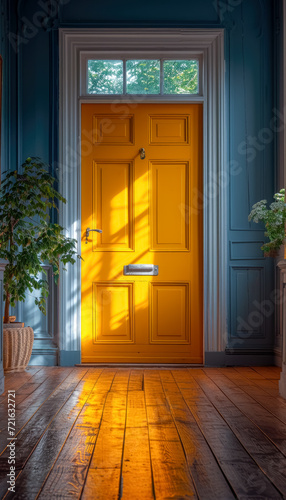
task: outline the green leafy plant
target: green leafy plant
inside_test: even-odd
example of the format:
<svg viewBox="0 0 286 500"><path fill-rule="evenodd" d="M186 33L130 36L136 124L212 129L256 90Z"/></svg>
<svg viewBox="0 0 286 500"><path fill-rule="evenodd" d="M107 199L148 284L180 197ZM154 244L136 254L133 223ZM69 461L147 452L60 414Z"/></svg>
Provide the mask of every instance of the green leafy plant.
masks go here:
<svg viewBox="0 0 286 500"><path fill-rule="evenodd" d="M257 223L261 221L264 223L266 230L265 234L269 239L270 241L265 243L261 248L264 252L266 256L274 256L284 242L285 238L286 207L285 198L285 189L281 189L278 193L274 194L275 201L267 208L267 200L262 200L252 206L252 210L248 217L249 221L252 220Z"/></svg>
<svg viewBox="0 0 286 500"><path fill-rule="evenodd" d="M13 171L5 172L0 189L0 258L5 259L7 263L4 273L4 295L5 305L4 322L9 323L9 305L15 306L16 301L24 301L28 292L33 293L34 289L40 291L39 297L35 297L35 303L44 314L46 314L46 299L49 294L48 283L46 279L38 279L42 273L47 274L41 265L49 263L52 267L54 278L57 284L60 271L60 261L64 265L68 263L75 264L76 258L76 240L66 237L63 233L63 228L59 225L50 221L49 212L53 209L57 210L56 201L67 202L54 187L55 179L48 173L48 166L36 157L30 157L23 163L21 172Z"/></svg>

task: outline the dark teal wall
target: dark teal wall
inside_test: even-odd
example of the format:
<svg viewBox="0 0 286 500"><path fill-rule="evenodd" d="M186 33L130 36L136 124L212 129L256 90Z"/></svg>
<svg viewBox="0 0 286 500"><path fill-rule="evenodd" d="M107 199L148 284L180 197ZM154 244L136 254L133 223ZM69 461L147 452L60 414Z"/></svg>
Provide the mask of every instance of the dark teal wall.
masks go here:
<svg viewBox="0 0 286 500"><path fill-rule="evenodd" d="M218 14L220 10L219 4L224 2L208 0L203 1L177 0L175 4L171 1L161 0L146 0L143 2L131 0L125 0L119 3L114 0L99 2L88 0L81 2L80 9L78 0L72 0L70 1L64 1L62 5L60 21L66 24L75 26L81 23L94 25L95 23L106 24L114 23L122 25L133 25L138 24L143 25L155 23L157 26L161 24L167 25L174 24L178 25L193 24L203 24L208 23L217 24L219 21Z"/></svg>
<svg viewBox="0 0 286 500"><path fill-rule="evenodd" d="M229 161L234 163L240 171L239 175L230 175L229 198L229 315L228 321L230 334L228 345L235 348L264 348L274 343L273 320L275 305L270 292L274 290L273 269L273 260L264 258L260 248L264 238L263 228L259 225L248 222L248 216L254 203L264 198L272 201L274 190L274 154L275 134L271 126L273 116L274 100L273 86L274 80L273 21L274 17L273 2L245 2L231 13L232 28L227 31L228 47L227 64ZM269 301L265 313L265 300Z"/></svg>
<svg viewBox="0 0 286 500"><path fill-rule="evenodd" d="M253 203L263 198L270 200L274 191L275 166L274 159L275 134L271 135L271 126L275 104L274 83L276 70L274 66L275 10L280 1L266 0L164 0L127 1L109 0L104 2L96 0L52 0L50 16L46 15L48 0L26 0L20 1L11 0L2 2L5 7L8 26L2 45L7 62L5 81L5 97L7 101L3 121L10 131L4 134L5 150L1 156L12 169L28 155L38 155L56 166L58 143L58 27L205 27L225 27L226 95L229 178L225 181L229 192L228 215L229 245L229 286L228 342L229 348L267 348L273 345L273 316L258 312L262 302L270 299L274 287L273 274L273 261L264 259L259 247L264 238L262 227L248 223L247 217ZM54 9L57 2L60 9Z"/></svg>

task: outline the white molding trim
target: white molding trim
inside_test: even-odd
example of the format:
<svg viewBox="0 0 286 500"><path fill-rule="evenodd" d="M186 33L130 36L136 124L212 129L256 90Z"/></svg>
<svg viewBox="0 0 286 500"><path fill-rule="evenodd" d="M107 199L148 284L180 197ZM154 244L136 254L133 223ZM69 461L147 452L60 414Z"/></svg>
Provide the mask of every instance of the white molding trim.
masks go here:
<svg viewBox="0 0 286 500"><path fill-rule="evenodd" d="M61 223L70 235L78 240L80 249L81 236L80 185L81 174L80 165L80 104L81 100L80 85L80 55L85 52L95 53L105 51L107 58L110 51L124 56L124 52L137 51L155 53L201 53L203 60L203 86L201 99L204 103L204 281L204 313L205 351L224 351L227 340L226 310L227 304L227 189L220 180L225 178L227 172L225 139L224 48L224 31L220 29L161 29L60 29L60 173L60 189L67 202L60 210ZM67 272L62 274L60 289L60 349L68 351L79 351L81 342L80 327L80 306L81 302L80 261L78 264L69 267ZM217 192L215 196L206 197L216 180ZM192 102L192 96L185 101Z"/></svg>

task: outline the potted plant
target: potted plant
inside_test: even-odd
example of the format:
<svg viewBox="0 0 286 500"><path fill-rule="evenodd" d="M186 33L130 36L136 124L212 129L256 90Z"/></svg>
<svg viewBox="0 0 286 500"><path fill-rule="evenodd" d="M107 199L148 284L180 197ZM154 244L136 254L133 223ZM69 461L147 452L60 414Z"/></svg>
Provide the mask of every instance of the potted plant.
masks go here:
<svg viewBox="0 0 286 500"><path fill-rule="evenodd" d="M286 206L285 201L285 189L281 189L278 193L274 194L275 201L270 204L269 208L267 208L267 200L262 200L252 206L252 210L248 217L249 221L252 220L257 223L261 221L264 223L266 229L265 236L269 237L269 242L266 242L261 248L264 252L264 256L276 257L280 248L284 244L285 238Z"/></svg>
<svg viewBox="0 0 286 500"><path fill-rule="evenodd" d="M52 267L54 279L57 285L60 271L60 261L64 265L68 263L74 264L76 260L76 240L66 237L63 233L63 228L50 220L49 212L57 209L57 201L67 202L54 187L55 179L49 174L48 166L36 157L30 157L23 163L21 172L15 171L5 172L0 189L0 258L5 259L6 263L4 273L4 298L5 302L3 342L3 362L5 371L19 371L25 369L31 356L33 341L33 330L29 327L23 328L24 324L11 322L14 318L9 316L10 305L14 307L17 301L25 301L26 294L38 289L39 293L34 302L45 315L46 313L46 299L49 294L48 283L46 279L39 279L39 274L46 273L41 265L49 263Z"/></svg>

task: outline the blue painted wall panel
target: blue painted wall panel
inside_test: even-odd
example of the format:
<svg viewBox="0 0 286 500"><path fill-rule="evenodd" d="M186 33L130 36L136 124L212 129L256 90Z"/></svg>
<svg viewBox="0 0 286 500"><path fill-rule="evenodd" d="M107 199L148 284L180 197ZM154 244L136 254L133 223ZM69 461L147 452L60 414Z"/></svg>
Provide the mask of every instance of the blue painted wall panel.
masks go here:
<svg viewBox="0 0 286 500"><path fill-rule="evenodd" d="M103 22L108 22L112 21L119 22L123 22L128 21L133 23L135 21L144 22L168 22L173 21L184 22L188 21L193 23L210 22L218 22L219 2L213 1L205 1L201 2L186 0L178 0L175 6L173 2L164 0L147 0L142 2L131 0L125 0L119 3L113 0L102 2L96 2L93 0L86 0L80 3L80 9L78 1L62 1L62 22L76 24L80 23Z"/></svg>
<svg viewBox="0 0 286 500"><path fill-rule="evenodd" d="M271 6L256 0L250 3L252 8L248 8L245 1L233 14L234 26L230 36L229 70L230 74L229 90L230 108L230 159L236 161L242 169L241 174L235 177L231 177L230 200L230 230L245 230L258 231L262 228L256 224L248 222L248 215L253 204L257 201L265 197L270 200L273 195L273 132L268 128L272 116L273 98L272 92L273 56L273 47L272 32L268 29L267 17L272 17Z"/></svg>
<svg viewBox="0 0 286 500"><path fill-rule="evenodd" d="M241 349L242 348L266 348L273 345L273 317L277 303L277 295L273 290L269 290L269 283L271 283L271 277L272 271L268 265L258 265L245 261L243 265L231 266L230 279L230 292L231 296L230 313L231 326L230 331L229 347Z"/></svg>
<svg viewBox="0 0 286 500"><path fill-rule="evenodd" d="M261 249L262 244L263 246L263 241L230 241L230 260L242 260L247 259L245 260L253 259L255 260L260 259L264 259L264 255Z"/></svg>
<svg viewBox="0 0 286 500"><path fill-rule="evenodd" d="M19 117L21 121L20 125L22 132L20 137L21 143L21 155L24 160L29 156L38 156L47 161L49 161L50 136L52 132L50 124L50 85L51 85L49 72L51 63L50 58L50 35L41 31L36 35L35 39L26 45L22 46L19 63L20 67L19 82L20 82ZM31 55L31 48L33 44L33 50Z"/></svg>
<svg viewBox="0 0 286 500"><path fill-rule="evenodd" d="M237 339L240 341L253 336L260 337L264 337L263 326L264 328L264 323L263 318L256 319L257 306L262 301L264 292L263 288L264 280L264 269L260 267L247 268L245 267L233 267L231 274L231 293L233 298L231 306L231 337Z"/></svg>
<svg viewBox="0 0 286 500"><path fill-rule="evenodd" d="M240 7L232 13L233 26L229 36L229 158L237 163L240 173L235 176L230 176L229 207L230 270L229 293L229 348L264 348L274 346L273 327L275 305L270 297L274 288L273 269L273 259L264 259L260 249L261 243L253 243L265 241L263 225L248 222L248 215L254 203L264 198L271 202L274 191L274 143L275 135L271 127L274 106L273 87L273 3L254 1L250 3L242 2ZM251 318L260 314L259 327L250 329L244 334L238 327L239 322L251 323ZM256 308L270 299L270 313L261 315ZM247 303L247 312L244 311Z"/></svg>
<svg viewBox="0 0 286 500"><path fill-rule="evenodd" d="M98 26L139 27L148 26L225 27L226 95L228 150L229 165L235 165L240 174L229 177L229 313L228 317L229 337L229 346L234 348L237 341L237 317L250 314L253 300L268 300L273 289L273 262L262 257L259 242L264 240L263 227L248 222L247 218L252 204L264 197L271 201L274 190L274 145L269 130L275 104L273 94L273 43L274 31L273 6L281 0L243 0L239 2L228 0L179 0L175 3L170 0L140 2L111 0L104 2L93 0L59 0L60 11L45 21L45 28L39 27L28 41L20 45L18 54L6 48L10 66L10 84L18 86L18 98L11 98L9 117L6 111L6 126L9 120L11 138L9 144L10 163L13 168L29 154L39 155L55 165L56 173L58 125L58 60L57 29L62 26L85 27ZM9 2L10 10L18 14L18 22L10 17L10 31L20 30L24 17L33 24L42 8L37 0L29 0L19 3L15 0ZM273 316L269 315L261 327L264 336L249 333L247 338L240 338L239 348L272 346L273 342L272 332Z"/></svg>

